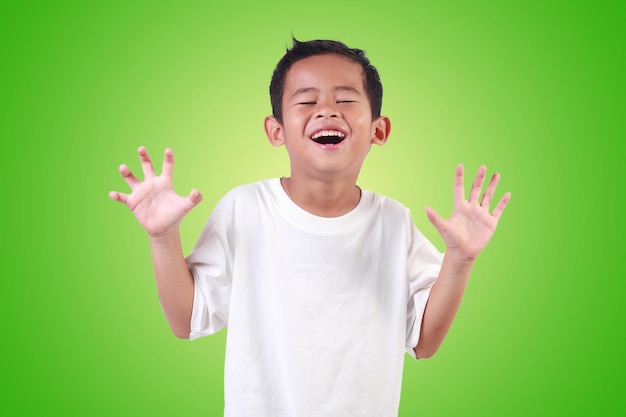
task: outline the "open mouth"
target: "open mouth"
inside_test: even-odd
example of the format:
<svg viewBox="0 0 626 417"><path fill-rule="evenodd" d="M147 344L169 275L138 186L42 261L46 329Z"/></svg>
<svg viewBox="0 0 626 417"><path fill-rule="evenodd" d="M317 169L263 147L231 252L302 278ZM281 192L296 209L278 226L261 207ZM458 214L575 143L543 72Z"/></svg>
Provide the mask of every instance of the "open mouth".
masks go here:
<svg viewBox="0 0 626 417"><path fill-rule="evenodd" d="M332 145L337 144L343 141L345 137L345 134L339 131L331 130L324 130L316 133L310 138L318 144L328 145Z"/></svg>

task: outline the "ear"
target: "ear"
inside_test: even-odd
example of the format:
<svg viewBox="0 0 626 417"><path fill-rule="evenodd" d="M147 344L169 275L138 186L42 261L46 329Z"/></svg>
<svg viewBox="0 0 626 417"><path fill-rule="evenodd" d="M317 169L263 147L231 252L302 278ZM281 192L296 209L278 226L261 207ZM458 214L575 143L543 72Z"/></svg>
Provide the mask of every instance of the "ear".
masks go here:
<svg viewBox="0 0 626 417"><path fill-rule="evenodd" d="M282 126L274 116L267 116L264 121L264 125L266 134L269 141L272 146L279 146L284 145L284 130Z"/></svg>
<svg viewBox="0 0 626 417"><path fill-rule="evenodd" d="M376 144L380 146L384 145L387 141L388 138L391 131L391 123L389 118L385 116L379 116L373 123L373 128L371 142L372 144Z"/></svg>

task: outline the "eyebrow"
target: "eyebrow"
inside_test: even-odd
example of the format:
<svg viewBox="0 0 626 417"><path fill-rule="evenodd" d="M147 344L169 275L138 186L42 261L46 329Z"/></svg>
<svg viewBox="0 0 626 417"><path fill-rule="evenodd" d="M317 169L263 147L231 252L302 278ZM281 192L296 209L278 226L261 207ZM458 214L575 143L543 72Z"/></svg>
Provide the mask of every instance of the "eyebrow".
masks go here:
<svg viewBox="0 0 626 417"><path fill-rule="evenodd" d="M306 88L301 88L297 90L293 93L292 97L294 97L298 95L313 92L317 92L321 91L317 88L313 87L304 87ZM342 85L340 86L336 86L333 91L346 91L355 93L359 95L361 95L360 91L359 91L355 88L351 86L346 86Z"/></svg>

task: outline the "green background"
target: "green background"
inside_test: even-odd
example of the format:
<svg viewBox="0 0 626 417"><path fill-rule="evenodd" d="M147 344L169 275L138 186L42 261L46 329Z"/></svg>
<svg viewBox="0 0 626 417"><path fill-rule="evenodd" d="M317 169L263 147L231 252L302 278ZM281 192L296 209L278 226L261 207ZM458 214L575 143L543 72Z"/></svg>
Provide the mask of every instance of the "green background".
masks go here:
<svg viewBox="0 0 626 417"><path fill-rule="evenodd" d="M108 199L109 190L128 191L116 168L125 162L140 175L135 149L146 145L159 166L165 146L176 152L175 186L182 195L197 186L205 199L182 223L183 247L188 253L218 198L235 185L288 174L285 148L271 148L264 136L262 119L271 111L267 91L272 69L294 35L300 39L333 38L366 50L381 74L385 90L383 109L394 125L388 145L371 151L358 184L397 199L412 209L417 226L443 250L422 209L429 204L446 216L451 210L453 168L461 161L471 175L481 163L503 175L498 195L510 190L513 196L493 240L478 261L458 317L440 352L432 360L406 362L400 416L501 416L616 415L623 412L624 326L622 240L625 233L620 195L623 188L624 94L624 16L617 2L475 2L337 1L298 2L281 0L263 3L119 1L97 2L27 2L1 6L2 63L1 97L3 246L2 255L2 380L0 411L3 415L220 416L223 408L223 357L225 332L192 342L178 340L170 333L158 303L145 233L125 207Z"/></svg>

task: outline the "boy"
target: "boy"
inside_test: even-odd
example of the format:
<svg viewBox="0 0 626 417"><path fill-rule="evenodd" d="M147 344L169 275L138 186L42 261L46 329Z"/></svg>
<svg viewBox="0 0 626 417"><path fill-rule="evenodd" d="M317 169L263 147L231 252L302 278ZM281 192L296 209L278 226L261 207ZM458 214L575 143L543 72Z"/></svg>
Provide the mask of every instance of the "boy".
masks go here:
<svg viewBox="0 0 626 417"><path fill-rule="evenodd" d="M507 192L490 214L490 204L500 176L494 173L481 199L486 167L479 168L467 201L464 196L463 166L457 166L454 187L454 209L450 219L442 219L431 207L426 209L427 216L445 241L446 251L444 256L415 228L408 210L398 202L359 188L355 183L370 146L386 143L391 127L389 118L381 116L382 88L377 72L361 50L350 48L339 42L322 40L303 42L295 41L277 65L269 88L274 115L265 118L265 131L272 146L286 146L290 161L290 176L241 186L228 193L216 206L189 257L183 257L178 226L187 212L198 204L202 197L195 189L186 197L178 196L172 188L173 152L166 149L162 174L156 177L149 155L143 146L138 151L145 178L141 183L124 164L119 170L133 191L129 195L111 191L110 197L128 206L149 234L155 277L164 313L176 337L194 339L228 327L225 370L225 416L397 416L405 351L417 358L428 358L438 350L457 312L475 259L489 241L511 196Z"/></svg>

